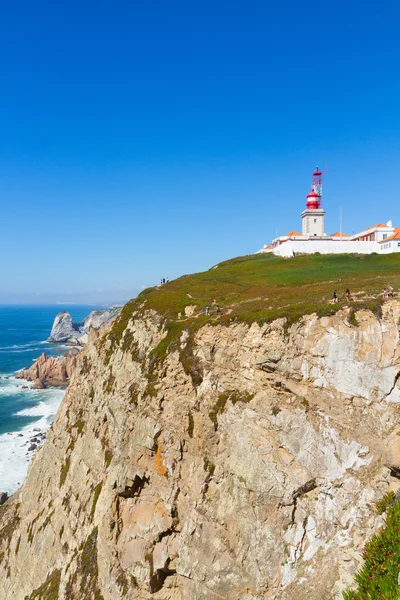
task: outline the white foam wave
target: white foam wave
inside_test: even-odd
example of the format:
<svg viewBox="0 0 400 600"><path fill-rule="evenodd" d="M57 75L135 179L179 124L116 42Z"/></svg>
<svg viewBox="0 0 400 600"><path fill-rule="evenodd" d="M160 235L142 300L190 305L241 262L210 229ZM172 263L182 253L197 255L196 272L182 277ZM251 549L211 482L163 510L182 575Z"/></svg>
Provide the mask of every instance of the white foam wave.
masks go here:
<svg viewBox="0 0 400 600"><path fill-rule="evenodd" d="M33 455L34 450L28 450L32 443L40 446L43 440L40 434L45 432L49 427L53 420L63 396L65 392L62 390L36 390L42 394L42 398L37 405L20 411L16 415L34 418L40 417L20 430L0 435L0 490L10 493L14 493L26 477L29 461ZM33 436L41 440L38 442L31 442Z"/></svg>
<svg viewBox="0 0 400 600"><path fill-rule="evenodd" d="M24 390L22 389L22 385L12 384L8 384L8 385L0 387L0 395L15 395L19 394L23 392L29 392L34 391L29 388Z"/></svg>
<svg viewBox="0 0 400 600"><path fill-rule="evenodd" d="M24 409L15 413L14 412L14 416L35 417L45 417L47 418L55 414L56 412L61 398L60 399L58 395L53 398L48 400L47 402L42 400L36 405L32 407ZM60 390L60 395L63 396L64 392Z"/></svg>
<svg viewBox="0 0 400 600"><path fill-rule="evenodd" d="M0 380L0 395L15 395L23 393L38 394L44 391L42 390L38 390L32 389L32 382L24 379L17 379L13 376L9 376L5 378L7 376L3 376L4 378Z"/></svg>
<svg viewBox="0 0 400 600"><path fill-rule="evenodd" d="M34 341L29 343L21 344L14 344L10 346L0 346L0 351L6 350L10 350L27 348L31 348L41 343L40 341Z"/></svg>
<svg viewBox="0 0 400 600"><path fill-rule="evenodd" d="M0 352L7 352L7 354L25 353L30 352L36 351L38 352L42 349L33 347L31 348L24 349L20 349L6 350L0 349Z"/></svg>

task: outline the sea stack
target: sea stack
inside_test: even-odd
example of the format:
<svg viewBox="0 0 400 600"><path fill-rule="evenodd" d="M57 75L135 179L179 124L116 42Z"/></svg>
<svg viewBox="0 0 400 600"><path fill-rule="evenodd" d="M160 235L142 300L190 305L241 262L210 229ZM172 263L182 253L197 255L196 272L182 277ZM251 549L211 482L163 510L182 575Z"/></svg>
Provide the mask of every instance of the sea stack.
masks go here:
<svg viewBox="0 0 400 600"><path fill-rule="evenodd" d="M59 343L66 342L73 338L79 337L80 334L78 326L73 324L71 315L65 311L59 313L55 318L51 332L48 341L52 343Z"/></svg>

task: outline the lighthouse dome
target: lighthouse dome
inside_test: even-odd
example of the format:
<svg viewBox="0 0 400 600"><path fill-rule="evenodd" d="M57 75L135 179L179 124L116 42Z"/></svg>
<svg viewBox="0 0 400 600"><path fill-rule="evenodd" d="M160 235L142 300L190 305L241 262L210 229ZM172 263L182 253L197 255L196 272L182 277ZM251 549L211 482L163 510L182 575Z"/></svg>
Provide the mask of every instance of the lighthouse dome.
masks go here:
<svg viewBox="0 0 400 600"><path fill-rule="evenodd" d="M320 197L316 191L312 190L307 196L307 201L306 203L307 209L318 209L320 206Z"/></svg>

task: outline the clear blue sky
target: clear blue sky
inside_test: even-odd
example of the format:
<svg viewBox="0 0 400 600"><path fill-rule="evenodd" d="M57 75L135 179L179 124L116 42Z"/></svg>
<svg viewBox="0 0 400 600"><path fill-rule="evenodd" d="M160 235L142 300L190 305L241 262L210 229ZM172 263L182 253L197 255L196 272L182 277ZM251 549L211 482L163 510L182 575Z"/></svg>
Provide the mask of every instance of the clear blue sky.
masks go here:
<svg viewBox="0 0 400 600"><path fill-rule="evenodd" d="M400 152L400 46L398 36L400 5L397 0L315 2L311 0L278 2L264 0L187 2L182 0L46 2L44 0L2 3L0 18L0 196L1 210L0 249L1 271L0 301L81 300L122 300L165 277L206 269L219 261L255 251L278 234L300 228L300 219L314 166L328 167L324 188L327 234L339 229L339 206L343 207L343 230L348 233L390 218L399 226Z"/></svg>

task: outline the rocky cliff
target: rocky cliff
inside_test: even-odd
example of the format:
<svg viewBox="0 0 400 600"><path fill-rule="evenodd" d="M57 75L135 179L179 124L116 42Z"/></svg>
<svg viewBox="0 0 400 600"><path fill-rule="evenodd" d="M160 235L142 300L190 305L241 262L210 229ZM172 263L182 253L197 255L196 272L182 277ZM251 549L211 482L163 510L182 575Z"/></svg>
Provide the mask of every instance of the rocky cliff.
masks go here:
<svg viewBox="0 0 400 600"><path fill-rule="evenodd" d="M380 317L365 309L350 315L346 308L329 317L305 316L289 327L282 318L262 325L234 322L224 326L216 319L195 328L196 318L171 324L143 302L127 305L117 319L96 339L95 333L78 358L78 365L45 444L33 459L24 485L0 510L0 600L98 599L177 600L223 599L250 600L338 600L362 562L361 550L366 540L383 526L383 518L376 513L375 502L390 489L397 490L400 467L400 354L399 337L400 303L394 300L384 304Z"/></svg>
<svg viewBox="0 0 400 600"><path fill-rule="evenodd" d="M122 307L117 306L111 308L92 311L84 321L80 323L73 323L71 315L66 311L61 312L56 315L48 341L52 343L67 343L79 345L83 345L87 343L89 330L93 328L98 329L103 327L118 315Z"/></svg>
<svg viewBox="0 0 400 600"><path fill-rule="evenodd" d="M68 384L77 364L77 357L80 349L72 348L64 353L62 357L50 357L43 353L34 363L30 368L19 371L16 376L17 379L23 379L34 382L36 388L44 388L50 386L66 387Z"/></svg>

